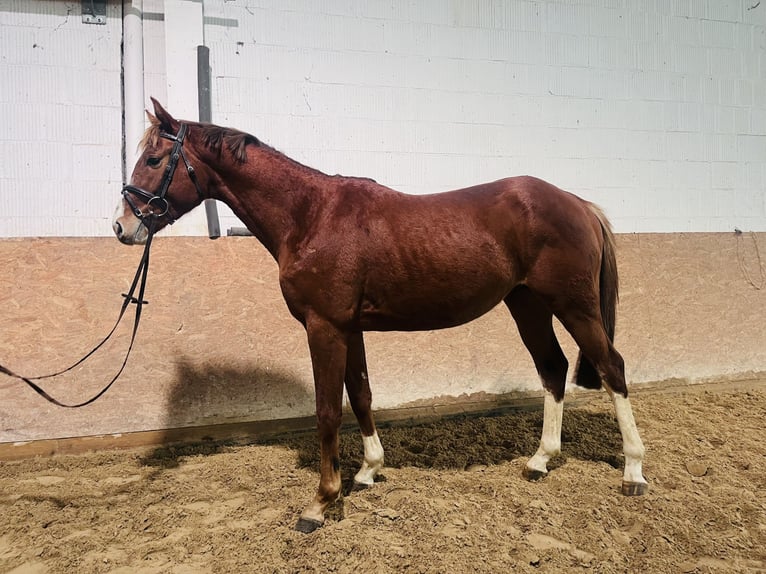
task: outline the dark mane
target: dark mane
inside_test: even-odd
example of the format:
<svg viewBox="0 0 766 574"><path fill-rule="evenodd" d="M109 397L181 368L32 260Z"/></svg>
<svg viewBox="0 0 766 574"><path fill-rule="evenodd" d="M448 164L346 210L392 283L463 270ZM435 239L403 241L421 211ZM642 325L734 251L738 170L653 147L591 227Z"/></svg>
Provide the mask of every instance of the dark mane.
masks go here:
<svg viewBox="0 0 766 574"><path fill-rule="evenodd" d="M247 145L262 145L256 137L232 128L225 128L210 124L189 123L200 128L203 145L220 155L225 148L238 163L245 163L247 159L246 150ZM162 131L159 123L153 122L146 131L140 144L140 148L155 147L158 143Z"/></svg>
<svg viewBox="0 0 766 574"><path fill-rule="evenodd" d="M245 163L247 159L246 148L249 144L256 145L260 145L260 141L256 137L232 128L225 128L210 124L198 124L201 128L202 141L206 147L220 155L225 147L226 149L238 163Z"/></svg>

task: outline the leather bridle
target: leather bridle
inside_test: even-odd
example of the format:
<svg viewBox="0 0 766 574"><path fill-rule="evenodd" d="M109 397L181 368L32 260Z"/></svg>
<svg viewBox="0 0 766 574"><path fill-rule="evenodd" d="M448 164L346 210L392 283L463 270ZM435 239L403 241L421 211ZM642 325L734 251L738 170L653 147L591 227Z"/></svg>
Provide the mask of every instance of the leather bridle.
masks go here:
<svg viewBox="0 0 766 574"><path fill-rule="evenodd" d="M158 193L153 194L139 187L129 184L124 184L121 194L131 209L132 213L146 226L148 218L156 219L164 217L171 226L178 219L171 214L171 206L166 196L180 159L182 159L189 177L193 183L200 200L205 199L201 189L194 169L190 164L183 150L183 144L187 131L187 124L181 122L177 135L173 135L162 131L159 136L174 142ZM137 206L134 200L134 196L140 198L145 204L148 211L144 212Z"/></svg>

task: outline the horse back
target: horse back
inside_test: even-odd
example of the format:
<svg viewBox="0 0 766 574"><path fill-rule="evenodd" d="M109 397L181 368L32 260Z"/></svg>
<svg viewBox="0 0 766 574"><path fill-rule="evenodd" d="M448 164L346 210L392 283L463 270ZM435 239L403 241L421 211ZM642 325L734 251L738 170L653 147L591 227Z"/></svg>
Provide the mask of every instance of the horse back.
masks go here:
<svg viewBox="0 0 766 574"><path fill-rule="evenodd" d="M447 192L424 195L407 195L370 183L371 189L360 210L355 212L354 224L372 239L380 239L380 243L374 242L374 250L389 250L394 254L410 251L418 260L443 265L454 266L453 258L462 255L481 258L483 254L495 260L497 265L504 266L518 279L534 262L544 248L559 249L573 248L600 251L600 225L588 202L543 180L528 176L518 176ZM337 221L338 228L345 226Z"/></svg>

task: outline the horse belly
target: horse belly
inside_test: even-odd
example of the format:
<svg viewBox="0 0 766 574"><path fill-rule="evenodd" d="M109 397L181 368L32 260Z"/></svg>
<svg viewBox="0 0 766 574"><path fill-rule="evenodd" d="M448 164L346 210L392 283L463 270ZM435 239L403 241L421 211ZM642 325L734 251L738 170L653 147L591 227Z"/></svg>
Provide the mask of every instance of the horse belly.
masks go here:
<svg viewBox="0 0 766 574"><path fill-rule="evenodd" d="M465 271L426 277L404 278L398 277L382 279L365 290L359 309L360 325L363 330L387 331L392 330L410 331L442 329L464 324L485 314L503 300L513 287L510 277L499 274L483 275Z"/></svg>

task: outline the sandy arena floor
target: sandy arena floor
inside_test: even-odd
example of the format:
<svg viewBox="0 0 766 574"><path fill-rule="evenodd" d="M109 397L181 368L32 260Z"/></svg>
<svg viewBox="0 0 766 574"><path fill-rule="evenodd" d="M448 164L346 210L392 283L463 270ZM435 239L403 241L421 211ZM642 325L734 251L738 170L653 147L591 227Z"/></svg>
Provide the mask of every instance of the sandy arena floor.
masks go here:
<svg viewBox="0 0 766 574"><path fill-rule="evenodd" d="M199 445L180 448L122 451L0 463L0 572L41 573L363 572L388 573L564 572L623 573L766 572L766 380L690 388L681 393L646 392L633 395L636 418L648 451L644 469L651 488L646 497L627 498L620 495L620 437L604 393L592 393L585 407L565 409L563 453L544 482L528 483L520 475L526 459L537 447L542 412L516 413L493 417L455 419L435 424L380 429L387 461L382 480L370 490L348 494L321 530L307 536L292 530L298 514L313 495L318 479L314 434L285 437L262 445ZM350 479L362 457L357 431L346 431L342 438L344 477Z"/></svg>

